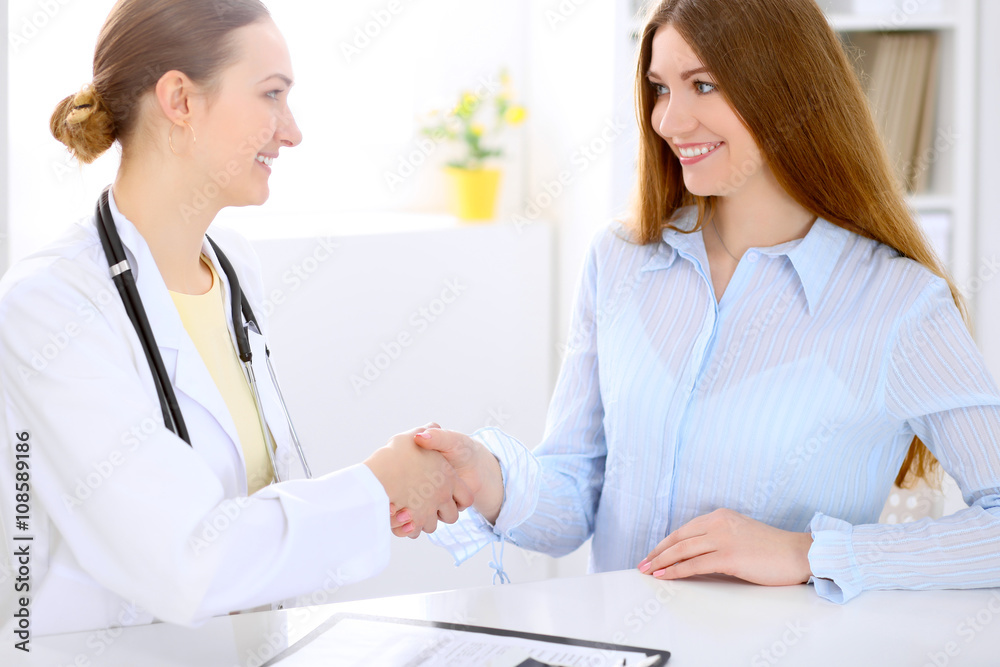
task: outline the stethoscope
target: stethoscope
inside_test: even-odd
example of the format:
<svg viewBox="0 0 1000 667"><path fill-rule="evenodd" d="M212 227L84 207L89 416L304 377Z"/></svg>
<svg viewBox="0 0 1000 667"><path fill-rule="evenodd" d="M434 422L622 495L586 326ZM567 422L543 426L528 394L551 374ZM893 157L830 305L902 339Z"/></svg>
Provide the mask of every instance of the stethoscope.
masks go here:
<svg viewBox="0 0 1000 667"><path fill-rule="evenodd" d="M156 386L165 426L191 446L191 441L170 380L166 370L138 292L134 278L113 219L109 199L109 187L100 196L97 207L98 233L109 264L111 275L130 319L139 337ZM251 390L265 440L266 447L276 481L281 482L275 462L276 447L265 419L260 395L251 362L253 357L248 334L250 325L259 334L260 330L253 312L240 286L234 269L218 245L207 235L230 286L233 330L235 334L238 354ZM265 344L266 364L294 445L307 478L312 476L269 357L269 350ZM241 314L245 321L241 324Z"/></svg>

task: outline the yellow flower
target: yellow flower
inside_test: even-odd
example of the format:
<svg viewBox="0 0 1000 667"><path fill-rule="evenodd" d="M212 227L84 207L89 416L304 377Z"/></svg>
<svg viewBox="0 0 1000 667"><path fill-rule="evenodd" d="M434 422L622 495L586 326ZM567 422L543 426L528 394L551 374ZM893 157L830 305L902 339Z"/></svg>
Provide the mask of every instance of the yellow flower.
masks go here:
<svg viewBox="0 0 1000 667"><path fill-rule="evenodd" d="M482 136L485 131L484 126L480 123L475 123L470 126L470 131L476 136Z"/></svg>
<svg viewBox="0 0 1000 667"><path fill-rule="evenodd" d="M504 116L505 121L511 125L517 125L523 122L526 117L526 110L523 106L515 105L508 108Z"/></svg>
<svg viewBox="0 0 1000 667"><path fill-rule="evenodd" d="M463 95L459 106L461 110L468 113L475 109L479 102L479 100L477 96L471 93L466 93Z"/></svg>

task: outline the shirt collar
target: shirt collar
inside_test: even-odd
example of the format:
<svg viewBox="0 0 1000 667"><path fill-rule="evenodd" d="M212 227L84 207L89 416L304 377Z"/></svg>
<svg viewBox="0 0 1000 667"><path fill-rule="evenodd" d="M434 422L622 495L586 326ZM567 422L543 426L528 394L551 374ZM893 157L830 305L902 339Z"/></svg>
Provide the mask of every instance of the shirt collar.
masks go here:
<svg viewBox="0 0 1000 667"><path fill-rule="evenodd" d="M786 251L773 254L786 254L791 261L799 277L806 295L810 314L815 310L844 248L852 232L819 217L804 238L791 242L797 244ZM773 248L780 248L788 244L782 244Z"/></svg>
<svg viewBox="0 0 1000 667"><path fill-rule="evenodd" d="M761 254L772 256L787 255L803 287L810 315L814 312L839 258L852 232L819 217L804 237L766 248L755 248ZM697 222L697 208L685 207L673 224L681 231L667 227L662 234L664 243L660 244L658 250L643 267L642 271L665 269L671 266L680 253L707 269L707 256L701 231L689 232Z"/></svg>

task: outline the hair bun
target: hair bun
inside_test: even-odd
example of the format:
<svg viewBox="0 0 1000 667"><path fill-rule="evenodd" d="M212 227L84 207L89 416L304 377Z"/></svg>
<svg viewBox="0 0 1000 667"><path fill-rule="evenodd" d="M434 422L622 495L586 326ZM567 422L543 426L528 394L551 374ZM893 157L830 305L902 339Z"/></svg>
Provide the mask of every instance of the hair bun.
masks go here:
<svg viewBox="0 0 1000 667"><path fill-rule="evenodd" d="M79 92L64 99L57 105L50 122L50 129L54 137L68 147L70 151L79 161L89 164L109 149L116 139L114 119L92 84L88 84Z"/></svg>

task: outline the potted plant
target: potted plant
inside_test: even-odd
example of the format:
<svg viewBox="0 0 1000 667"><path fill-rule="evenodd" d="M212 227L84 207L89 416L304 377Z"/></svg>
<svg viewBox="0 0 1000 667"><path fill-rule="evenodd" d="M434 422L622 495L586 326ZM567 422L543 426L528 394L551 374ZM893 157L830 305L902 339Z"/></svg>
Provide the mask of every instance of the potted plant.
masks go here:
<svg viewBox="0 0 1000 667"><path fill-rule="evenodd" d="M461 91L457 104L448 112L431 111L420 132L436 141L454 143L460 148L459 157L448 162L445 170L452 182L455 213L463 221L483 221L493 219L501 174L501 169L489 165L488 160L502 158L504 152L497 142L500 134L506 127L520 125L526 117L526 108L513 102L509 74L500 72L501 89L497 92L487 89L485 93Z"/></svg>

